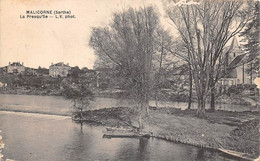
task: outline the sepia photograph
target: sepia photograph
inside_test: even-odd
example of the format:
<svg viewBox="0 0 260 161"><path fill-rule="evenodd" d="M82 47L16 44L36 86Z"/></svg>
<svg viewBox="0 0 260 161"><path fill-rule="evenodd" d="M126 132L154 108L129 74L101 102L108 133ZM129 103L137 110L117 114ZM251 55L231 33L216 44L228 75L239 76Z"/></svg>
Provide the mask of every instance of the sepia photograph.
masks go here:
<svg viewBox="0 0 260 161"><path fill-rule="evenodd" d="M260 93L259 52L259 19L259 0L76 0L0 0L0 161L245 161L260 161L260 147L259 98Z"/></svg>

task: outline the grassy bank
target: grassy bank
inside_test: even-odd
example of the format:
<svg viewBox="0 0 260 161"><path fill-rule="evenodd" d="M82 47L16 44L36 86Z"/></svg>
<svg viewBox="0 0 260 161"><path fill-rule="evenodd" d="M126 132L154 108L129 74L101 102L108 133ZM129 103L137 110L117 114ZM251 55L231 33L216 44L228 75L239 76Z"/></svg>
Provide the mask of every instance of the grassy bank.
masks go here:
<svg viewBox="0 0 260 161"><path fill-rule="evenodd" d="M233 112L217 111L213 113L207 113L207 119L200 119L196 118L196 110L186 110L182 111L178 109L164 108L157 109L155 108L151 108L149 117L144 118L145 131L153 132L153 135L158 138L184 143L192 145L215 149L222 148L236 151L251 154L256 158L259 154L259 123L257 117L259 113L245 112L242 113L238 112ZM91 112L89 111L84 112L83 116L86 123L93 123L108 126L117 126L130 127L128 126L136 127L138 124L136 114L133 109L125 108L106 108L108 109L95 110ZM75 113L73 118L78 118L79 114Z"/></svg>

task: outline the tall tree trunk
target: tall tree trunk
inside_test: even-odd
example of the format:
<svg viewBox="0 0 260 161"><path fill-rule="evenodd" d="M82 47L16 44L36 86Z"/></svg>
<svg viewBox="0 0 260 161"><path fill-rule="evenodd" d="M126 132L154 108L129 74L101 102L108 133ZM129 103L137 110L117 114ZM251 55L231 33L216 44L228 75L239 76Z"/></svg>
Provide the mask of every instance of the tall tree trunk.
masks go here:
<svg viewBox="0 0 260 161"><path fill-rule="evenodd" d="M157 109L158 107L158 100L159 86L158 86L160 79L160 68L159 71L158 76L154 79L156 79L155 92L155 105Z"/></svg>
<svg viewBox="0 0 260 161"><path fill-rule="evenodd" d="M253 63L251 61L250 66L250 84L253 84Z"/></svg>
<svg viewBox="0 0 260 161"><path fill-rule="evenodd" d="M142 102L142 106L141 104L143 111L142 109L142 114L144 117L149 116L149 100L146 100Z"/></svg>
<svg viewBox="0 0 260 161"><path fill-rule="evenodd" d="M158 93L159 89L158 85L160 82L161 73L163 58L164 53L164 49L163 34L162 37L162 42L161 51L160 60L159 64L158 77L156 77L156 85L157 83L156 88L156 108L158 108Z"/></svg>
<svg viewBox="0 0 260 161"><path fill-rule="evenodd" d="M155 98L155 102L156 110L158 107L158 95L157 97L158 91L156 89Z"/></svg>
<svg viewBox="0 0 260 161"><path fill-rule="evenodd" d="M191 109L192 97L192 76L191 67L189 63L189 86L190 84L189 92L189 96L188 109Z"/></svg>
<svg viewBox="0 0 260 161"><path fill-rule="evenodd" d="M138 124L139 122L139 129L141 132L144 128L142 118L141 114L139 117Z"/></svg>
<svg viewBox="0 0 260 161"><path fill-rule="evenodd" d="M143 121L143 117L144 118L147 116L149 116L149 102L147 99L146 101L142 101L140 104L139 109L139 121L138 119L139 123L139 128L140 130L144 129Z"/></svg>
<svg viewBox="0 0 260 161"><path fill-rule="evenodd" d="M215 86L211 87L210 94L211 92L210 103L210 111L213 112L215 111L215 87L213 87Z"/></svg>
<svg viewBox="0 0 260 161"><path fill-rule="evenodd" d="M205 118L206 117L205 112L205 97L203 96L199 96L198 99L198 103L197 116L200 118Z"/></svg>
<svg viewBox="0 0 260 161"><path fill-rule="evenodd" d="M242 75L243 79L242 77L242 83L245 84L245 74L244 63L242 66Z"/></svg>

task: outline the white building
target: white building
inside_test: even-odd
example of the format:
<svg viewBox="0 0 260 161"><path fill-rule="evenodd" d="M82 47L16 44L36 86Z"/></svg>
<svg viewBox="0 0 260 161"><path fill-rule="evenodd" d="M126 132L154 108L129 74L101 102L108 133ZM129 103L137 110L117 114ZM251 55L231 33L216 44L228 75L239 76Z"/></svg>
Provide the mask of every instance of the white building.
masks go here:
<svg viewBox="0 0 260 161"><path fill-rule="evenodd" d="M66 64L63 63L63 62L59 62L61 63L53 64L49 67L49 75L52 77L67 77L69 72L70 69L71 71L71 68L68 63Z"/></svg>
<svg viewBox="0 0 260 161"><path fill-rule="evenodd" d="M25 72L25 66L19 62L13 62L12 65L9 61L9 65L7 67L7 73L11 73L18 74L24 72Z"/></svg>
<svg viewBox="0 0 260 161"><path fill-rule="evenodd" d="M232 41L231 45L225 48L224 51L225 53L228 49L229 51L227 56L226 54L225 63L225 67L223 68L234 67L223 77L225 78L220 79L219 83L222 85L227 86L241 84L252 84L252 82L253 82L251 77L248 73L247 70L248 66L245 62L245 57L246 55L244 51L243 51L236 38L234 37Z"/></svg>

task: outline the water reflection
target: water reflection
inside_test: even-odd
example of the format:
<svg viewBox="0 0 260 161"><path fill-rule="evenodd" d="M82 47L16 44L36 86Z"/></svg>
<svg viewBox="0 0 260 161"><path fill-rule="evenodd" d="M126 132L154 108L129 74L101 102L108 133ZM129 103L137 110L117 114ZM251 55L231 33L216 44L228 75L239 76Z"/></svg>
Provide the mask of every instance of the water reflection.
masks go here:
<svg viewBox="0 0 260 161"><path fill-rule="evenodd" d="M126 138L122 139L119 140L123 140L118 144L119 146L117 149L117 151L114 157L115 160L119 159L120 160L147 160L152 159L148 156L150 156L149 145L149 139L147 138ZM115 138L112 138L111 141L115 140Z"/></svg>
<svg viewBox="0 0 260 161"><path fill-rule="evenodd" d="M84 157L89 156L91 155L91 151L86 151L86 149L94 148L93 145L94 145L93 143L94 139L88 136L89 134L83 132L83 128L82 127L82 131L78 128L80 127L75 127L73 130L71 137L71 139L63 146L63 150L62 153L64 153L66 157L65 159L68 160L77 160L79 161L84 160ZM93 147L90 147L91 146Z"/></svg>
<svg viewBox="0 0 260 161"><path fill-rule="evenodd" d="M144 160L148 158L149 158L149 151L150 153L149 148L149 147L148 143L149 145L149 140L146 138L141 138L139 139L138 154L139 154L137 159L140 160Z"/></svg>
<svg viewBox="0 0 260 161"><path fill-rule="evenodd" d="M118 138L106 139L102 138L102 133L103 127L93 127L85 125L81 126L72 122L70 118L64 117L64 118L51 116L27 114L24 114L12 112L0 112L0 127L6 147L3 152L4 156L11 159L22 161L70 161L75 160L79 161L108 160L136 161L149 160L159 161L178 160L199 160L221 160L226 159L215 152L211 152L195 147L182 144L178 144L156 139L139 138Z"/></svg>

